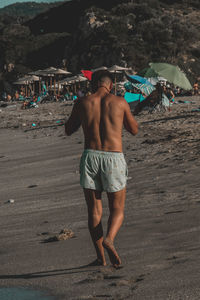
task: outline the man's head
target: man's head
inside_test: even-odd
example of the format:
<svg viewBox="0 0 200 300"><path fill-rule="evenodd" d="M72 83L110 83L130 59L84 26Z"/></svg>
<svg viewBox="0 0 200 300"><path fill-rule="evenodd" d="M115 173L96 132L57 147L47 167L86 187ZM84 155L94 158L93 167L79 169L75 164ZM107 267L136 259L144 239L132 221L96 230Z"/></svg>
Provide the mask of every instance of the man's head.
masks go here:
<svg viewBox="0 0 200 300"><path fill-rule="evenodd" d="M109 71L105 70L101 70L97 71L92 74L92 78L91 83L93 93L94 92L96 92L98 88L103 87L104 87L110 91L112 89L112 85L113 81L112 75Z"/></svg>

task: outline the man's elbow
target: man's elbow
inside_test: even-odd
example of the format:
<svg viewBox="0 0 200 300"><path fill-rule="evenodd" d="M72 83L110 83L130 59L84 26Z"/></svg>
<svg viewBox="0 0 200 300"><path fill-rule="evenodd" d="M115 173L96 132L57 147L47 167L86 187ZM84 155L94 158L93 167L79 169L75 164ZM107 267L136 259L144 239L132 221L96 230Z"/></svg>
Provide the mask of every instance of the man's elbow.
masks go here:
<svg viewBox="0 0 200 300"><path fill-rule="evenodd" d="M135 124L135 126L131 128L131 134L133 135L137 135L139 129L138 128L138 124Z"/></svg>
<svg viewBox="0 0 200 300"><path fill-rule="evenodd" d="M138 128L135 128L135 129L131 131L131 134L135 136L135 134L136 136L138 132Z"/></svg>

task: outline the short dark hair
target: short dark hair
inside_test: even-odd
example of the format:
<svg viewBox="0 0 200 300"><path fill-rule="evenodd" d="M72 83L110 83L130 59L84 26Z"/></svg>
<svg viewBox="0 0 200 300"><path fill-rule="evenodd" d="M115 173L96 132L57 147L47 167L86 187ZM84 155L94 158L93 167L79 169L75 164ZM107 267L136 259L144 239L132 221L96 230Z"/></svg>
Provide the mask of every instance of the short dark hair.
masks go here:
<svg viewBox="0 0 200 300"><path fill-rule="evenodd" d="M91 84L93 93L94 92L98 89L98 82L103 81L101 82L108 80L110 80L110 82L113 82L113 78L111 73L107 70L101 70L94 72L92 75Z"/></svg>

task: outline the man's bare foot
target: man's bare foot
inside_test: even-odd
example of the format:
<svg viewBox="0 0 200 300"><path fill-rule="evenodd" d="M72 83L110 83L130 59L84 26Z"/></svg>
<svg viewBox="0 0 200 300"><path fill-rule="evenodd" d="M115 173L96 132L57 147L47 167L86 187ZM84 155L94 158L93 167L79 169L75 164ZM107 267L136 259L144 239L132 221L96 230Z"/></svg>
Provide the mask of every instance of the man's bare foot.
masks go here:
<svg viewBox="0 0 200 300"><path fill-rule="evenodd" d="M112 264L115 268L118 268L121 264L121 260L115 248L113 243L109 238L105 238L102 244L105 249L106 249L110 260Z"/></svg>
<svg viewBox="0 0 200 300"><path fill-rule="evenodd" d="M102 261L102 260L98 258L94 261L92 262L87 266L106 266L106 261Z"/></svg>

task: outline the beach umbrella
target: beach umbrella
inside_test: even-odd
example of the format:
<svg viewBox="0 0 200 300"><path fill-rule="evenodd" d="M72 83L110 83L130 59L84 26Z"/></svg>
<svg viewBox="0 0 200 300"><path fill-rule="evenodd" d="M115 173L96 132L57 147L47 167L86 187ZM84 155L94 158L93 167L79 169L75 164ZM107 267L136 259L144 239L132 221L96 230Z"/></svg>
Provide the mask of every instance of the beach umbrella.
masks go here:
<svg viewBox="0 0 200 300"><path fill-rule="evenodd" d="M48 68L41 70L34 71L28 74L34 74L39 76L50 77L50 87L52 87L52 77L54 77L54 87L56 87L56 81L55 76L58 75L58 76L63 75L67 75L71 74L71 72L61 69L53 67L48 67ZM58 90L59 88L59 83L58 85Z"/></svg>
<svg viewBox="0 0 200 300"><path fill-rule="evenodd" d="M59 95L60 83L59 85L60 76L64 75L68 75L72 73L62 69L57 69L54 73L55 76L58 76L58 93Z"/></svg>
<svg viewBox="0 0 200 300"><path fill-rule="evenodd" d="M155 86L158 82L159 82L164 85L166 85L167 80L163 77L157 76L159 77L155 77L147 78L147 79L151 84Z"/></svg>
<svg viewBox="0 0 200 300"><path fill-rule="evenodd" d="M145 77L151 84L156 85L156 83L162 81L162 82L166 82L167 80L163 77L159 76L152 68L148 67L149 68L145 68L141 70L137 73L138 76Z"/></svg>
<svg viewBox="0 0 200 300"><path fill-rule="evenodd" d="M33 83L34 84L35 81L39 81L39 77L35 75L28 75L30 76L26 76L18 79L17 81L13 82L13 84L18 85L25 85L26 97L27 95L28 90L27 92L28 85ZM33 85L33 90L34 90L34 86Z"/></svg>
<svg viewBox="0 0 200 300"><path fill-rule="evenodd" d="M39 72L41 76L48 77L50 78L50 90L52 87L52 78L54 77L54 94L56 94L56 81L54 75L55 76L54 72L55 73L57 69L54 67L49 67L45 69L40 71L41 72ZM48 80L45 81L48 83ZM47 87L48 89L48 85L47 83Z"/></svg>
<svg viewBox="0 0 200 300"><path fill-rule="evenodd" d="M70 78L65 78L61 80L60 83L62 85L67 85L72 81L68 79Z"/></svg>
<svg viewBox="0 0 200 300"><path fill-rule="evenodd" d="M145 68L141 70L138 72L137 71L137 75L141 76L142 77L149 78L154 77L154 78L158 76L158 75L152 68L148 67L146 68Z"/></svg>
<svg viewBox="0 0 200 300"><path fill-rule="evenodd" d="M153 86L147 79L142 77L138 75L131 75L125 74L127 78L130 82L135 83L145 84L151 86Z"/></svg>
<svg viewBox="0 0 200 300"><path fill-rule="evenodd" d="M139 90L140 91L147 96L151 94L154 89L155 91L155 87L153 85L137 83L132 83L132 86Z"/></svg>
<svg viewBox="0 0 200 300"><path fill-rule="evenodd" d="M30 72L29 71L28 75L33 75L40 76L40 72L42 72L42 70L38 70Z"/></svg>
<svg viewBox="0 0 200 300"><path fill-rule="evenodd" d="M35 93L35 82L39 82L40 80L39 76L33 75L32 74L29 78L31 84L32 82L32 88L34 95Z"/></svg>
<svg viewBox="0 0 200 300"><path fill-rule="evenodd" d="M81 82L85 82L89 80L85 77L79 74L79 75L76 76L75 83L75 88L76 86L77 81L79 83L79 87L80 89L80 84Z"/></svg>
<svg viewBox="0 0 200 300"><path fill-rule="evenodd" d="M51 75L51 74L56 75L67 75L71 74L71 72L61 69L57 68L59 69L54 68L51 70L49 69L51 68L45 70L45 72L46 72ZM56 70L53 70L54 69Z"/></svg>
<svg viewBox="0 0 200 300"><path fill-rule="evenodd" d="M116 74L119 73L120 73L124 71L129 70L129 68L123 67L116 65L111 66L113 67L108 68L108 71L112 73L114 73L114 78L115 76L114 80L115 84L115 96L116 94L117 85L116 78L117 77Z"/></svg>
<svg viewBox="0 0 200 300"><path fill-rule="evenodd" d="M76 76L65 78L59 82L62 84L62 85L79 82L87 81L88 79L80 75L76 75Z"/></svg>
<svg viewBox="0 0 200 300"><path fill-rule="evenodd" d="M74 90L76 93L76 83L79 82L79 83L82 82L89 80L88 79L80 75L76 75L76 76L69 77L64 79L60 82L62 85L72 85L74 86Z"/></svg>
<svg viewBox="0 0 200 300"><path fill-rule="evenodd" d="M72 73L65 70L58 68L50 67L48 68L43 70L43 74L47 74L47 76L54 77L54 94L56 94L56 76L58 76L58 95L59 93L59 86L60 88L59 80L60 75L68 75ZM52 84L51 85L52 87Z"/></svg>
<svg viewBox="0 0 200 300"><path fill-rule="evenodd" d="M79 75L76 76L76 81L80 82L87 81L89 80L85 77L79 74Z"/></svg>
<svg viewBox="0 0 200 300"><path fill-rule="evenodd" d="M39 77L34 75L29 75L31 76L26 76L18 79L18 80L14 82L14 84L18 84L19 83L24 82L24 84L29 83L36 81L39 81Z"/></svg>
<svg viewBox="0 0 200 300"><path fill-rule="evenodd" d="M27 79L31 82L39 81L39 76L34 75L30 75L32 76L28 76L24 78L29 78Z"/></svg>
<svg viewBox="0 0 200 300"><path fill-rule="evenodd" d="M56 70L56 68L54 67L50 67L48 68L47 68L43 70L42 70L39 72L42 77L45 76L43 77L48 77L45 79L47 79L46 82L47 84L46 85L48 90L48 80L47 78L50 77L50 88L52 88L52 77L54 77L54 73ZM54 79L54 85L56 85L55 78ZM55 92L54 93L55 95Z"/></svg>
<svg viewBox="0 0 200 300"><path fill-rule="evenodd" d="M99 67L95 69L91 69L92 72L95 72L101 70L107 70L108 68L104 66L100 66L102 67Z"/></svg>
<svg viewBox="0 0 200 300"><path fill-rule="evenodd" d="M25 86L25 95L27 98L27 87L29 83L29 81L24 77L25 78L20 78L16 81L12 83L15 85Z"/></svg>
<svg viewBox="0 0 200 300"><path fill-rule="evenodd" d="M18 85L26 85L30 83L26 80L18 80L14 82L13 83L13 84Z"/></svg>
<svg viewBox="0 0 200 300"><path fill-rule="evenodd" d="M125 71L130 69L130 68L118 66L119 65L113 65L112 67L108 68L108 71L111 72L120 72Z"/></svg>
<svg viewBox="0 0 200 300"><path fill-rule="evenodd" d="M47 69L43 70L39 70L33 71L28 74L33 75L31 74L36 75L40 77L48 77L50 76L50 86L52 86L52 75L47 75L49 74L46 72ZM39 94L41 91L41 78L39 80ZM48 83L47 86L48 88ZM52 66L51 68L53 68Z"/></svg>
<svg viewBox="0 0 200 300"><path fill-rule="evenodd" d="M192 87L184 72L177 66L172 65L167 63L149 63L150 67L159 75L167 79L167 81L175 85L175 86L179 86L179 87L184 89L185 90L191 90L192 88Z"/></svg>

